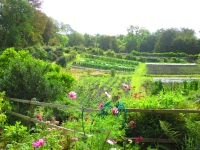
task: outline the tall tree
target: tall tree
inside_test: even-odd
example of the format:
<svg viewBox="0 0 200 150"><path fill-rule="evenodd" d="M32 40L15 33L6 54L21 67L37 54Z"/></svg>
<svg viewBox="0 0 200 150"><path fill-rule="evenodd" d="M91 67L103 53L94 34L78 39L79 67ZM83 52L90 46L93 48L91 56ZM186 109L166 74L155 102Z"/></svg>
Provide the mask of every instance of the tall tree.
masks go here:
<svg viewBox="0 0 200 150"><path fill-rule="evenodd" d="M86 33L84 34L85 42L85 46L88 47L95 47L95 37Z"/></svg>
<svg viewBox="0 0 200 150"><path fill-rule="evenodd" d="M171 29L168 29L163 32L162 33L160 36L160 37L157 42L155 46L155 52L171 52L172 50L170 46L173 40L177 35L179 32L178 30L174 28L169 28Z"/></svg>
<svg viewBox="0 0 200 150"><path fill-rule="evenodd" d="M146 37L150 35L150 32L147 30L143 28L138 27L140 26L134 26L132 25L127 29L128 33L125 37L124 39L126 43L125 48L127 52L131 52L133 50L139 51L140 47L140 45L144 39Z"/></svg>
<svg viewBox="0 0 200 150"><path fill-rule="evenodd" d="M140 46L140 52L152 52L154 49L154 47L157 41L157 39L155 35L151 35L147 37L146 37L143 41Z"/></svg>
<svg viewBox="0 0 200 150"><path fill-rule="evenodd" d="M183 52L189 54L196 54L200 53L200 51L198 49L198 43L197 39L193 36L176 36L178 37L174 38L170 46L171 47L171 51L174 52Z"/></svg>
<svg viewBox="0 0 200 150"><path fill-rule="evenodd" d="M35 8L34 13L34 18L32 22L31 21L31 25L32 25L34 29L31 35L30 41L29 41L31 45L35 45L37 44L42 45L43 43L43 39L42 35L43 35L46 28L47 23L49 20L50 19L46 16L47 15L39 10L36 10Z"/></svg>
<svg viewBox="0 0 200 150"><path fill-rule="evenodd" d="M21 46L19 47L26 46L28 44L26 40L29 36L33 29L30 23L32 21L34 14L34 8L29 5L27 1L23 0L5 0L1 2L0 21L0 31L1 29L0 36L0 46L10 46L8 47L15 46Z"/></svg>
<svg viewBox="0 0 200 150"><path fill-rule="evenodd" d="M69 46L78 46L86 44L85 43L85 39L83 35L75 31L74 32L68 35L69 39Z"/></svg>
<svg viewBox="0 0 200 150"><path fill-rule="evenodd" d="M54 33L54 24L52 19L50 18L48 18L44 32L42 35L44 44L48 45L51 38L53 37Z"/></svg>

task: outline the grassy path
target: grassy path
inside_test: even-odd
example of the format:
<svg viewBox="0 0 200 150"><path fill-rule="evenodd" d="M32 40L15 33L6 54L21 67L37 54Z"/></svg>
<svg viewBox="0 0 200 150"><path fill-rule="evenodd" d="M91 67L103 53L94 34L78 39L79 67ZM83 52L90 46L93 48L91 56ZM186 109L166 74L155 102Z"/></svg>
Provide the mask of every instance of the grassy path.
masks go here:
<svg viewBox="0 0 200 150"><path fill-rule="evenodd" d="M134 73L132 77L132 86L133 86L137 87L135 89L136 92L143 90L141 86L144 82L147 78L148 79L149 78L145 76L146 74L146 64L144 63L140 63Z"/></svg>

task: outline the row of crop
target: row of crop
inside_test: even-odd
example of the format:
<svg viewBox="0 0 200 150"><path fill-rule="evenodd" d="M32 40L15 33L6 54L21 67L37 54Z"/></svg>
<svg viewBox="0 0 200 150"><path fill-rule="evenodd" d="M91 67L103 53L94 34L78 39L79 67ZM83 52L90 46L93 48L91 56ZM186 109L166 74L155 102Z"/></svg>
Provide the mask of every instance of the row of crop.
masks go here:
<svg viewBox="0 0 200 150"><path fill-rule="evenodd" d="M73 88L73 89L77 94L81 96L77 97L77 102L78 102L82 105L86 106L87 107L94 107L98 105L98 103L106 99L107 96L106 96L105 92L108 92L110 95L115 96L116 96L123 91L123 87L122 83L125 83L130 84L132 79L130 76L122 77L118 76L112 77L95 77L90 76L86 77L82 77L77 80ZM129 94L127 93L129 92L125 93L123 94Z"/></svg>
<svg viewBox="0 0 200 150"><path fill-rule="evenodd" d="M118 71L130 72L134 72L135 70L135 68L134 67L130 67L120 66L108 64L102 63L98 63L91 61L84 61L80 62L73 62L72 66L73 65L76 66L80 66L90 68L94 68L106 70L114 69Z"/></svg>
<svg viewBox="0 0 200 150"><path fill-rule="evenodd" d="M86 58L90 58L104 61L108 62L117 63L123 65L121 64L125 65L129 65L136 66L140 63L136 61L134 61L123 59L114 58L108 57L103 56L93 55L86 54L85 56Z"/></svg>
<svg viewBox="0 0 200 150"><path fill-rule="evenodd" d="M159 65L147 64L147 74L166 74L170 75L168 74L175 75L189 75L198 74L200 73L200 69L198 65L161 65L163 64Z"/></svg>

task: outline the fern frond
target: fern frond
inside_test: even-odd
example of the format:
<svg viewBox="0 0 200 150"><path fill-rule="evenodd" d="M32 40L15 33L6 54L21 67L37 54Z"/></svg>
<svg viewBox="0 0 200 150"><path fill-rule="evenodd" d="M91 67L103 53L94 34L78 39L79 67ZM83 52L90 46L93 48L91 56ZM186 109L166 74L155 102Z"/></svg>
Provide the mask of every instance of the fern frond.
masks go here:
<svg viewBox="0 0 200 150"><path fill-rule="evenodd" d="M176 138L180 135L179 134L176 130L175 132L173 128L171 128L171 124L167 123L169 122L159 120L160 125L166 136L167 136L177 144L178 142L178 138Z"/></svg>

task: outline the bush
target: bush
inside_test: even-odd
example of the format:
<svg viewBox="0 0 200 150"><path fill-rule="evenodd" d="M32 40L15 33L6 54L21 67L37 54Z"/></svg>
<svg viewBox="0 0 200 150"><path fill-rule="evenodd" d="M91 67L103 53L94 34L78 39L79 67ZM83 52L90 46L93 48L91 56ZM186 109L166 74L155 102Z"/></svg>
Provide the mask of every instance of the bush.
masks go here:
<svg viewBox="0 0 200 150"><path fill-rule="evenodd" d="M61 65L59 66L65 67L67 62L67 60L65 56L61 56L61 58L60 56L56 62L56 64Z"/></svg>
<svg viewBox="0 0 200 150"><path fill-rule="evenodd" d="M113 67L110 71L111 76L114 77L116 75L116 71Z"/></svg>
<svg viewBox="0 0 200 150"><path fill-rule="evenodd" d="M29 99L35 97L41 101L54 101L60 95L65 95L65 92L68 92L72 85L75 78L69 73L61 71L61 67L55 64L48 63L41 60L34 59L28 52L24 51L20 51L17 53L14 49L10 48L11 49L6 49L0 57L0 85L1 83L0 91L6 91L6 96L11 97L23 99Z"/></svg>

